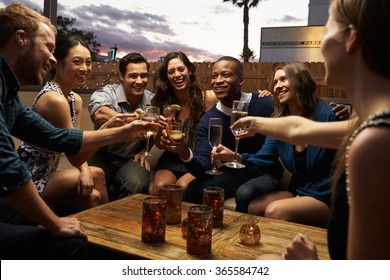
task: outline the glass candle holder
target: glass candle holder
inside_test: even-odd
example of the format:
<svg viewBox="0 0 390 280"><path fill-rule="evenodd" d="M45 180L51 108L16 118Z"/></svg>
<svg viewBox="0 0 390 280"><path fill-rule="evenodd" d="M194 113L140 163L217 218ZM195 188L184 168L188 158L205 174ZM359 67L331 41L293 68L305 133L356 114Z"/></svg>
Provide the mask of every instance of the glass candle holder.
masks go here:
<svg viewBox="0 0 390 280"><path fill-rule="evenodd" d="M183 190L181 186L179 185L172 184L170 185L166 185L161 188L160 197L167 200L166 215L166 224L170 225L173 224L177 224L181 222L182 206L182 200Z"/></svg>
<svg viewBox="0 0 390 280"><path fill-rule="evenodd" d="M165 241L166 208L167 202L166 200L159 197L148 197L143 200L142 223L142 242L151 244L155 244L164 243Z"/></svg>
<svg viewBox="0 0 390 280"><path fill-rule="evenodd" d="M202 205L203 206L195 206L189 207L188 212L187 237L187 244L186 246L188 255L189 254L200 256L206 256L211 254L212 237L213 217L213 211L211 207L206 206Z"/></svg>
<svg viewBox="0 0 390 280"><path fill-rule="evenodd" d="M209 187L204 188L203 193L203 204L208 206L212 208L213 210L213 227L222 227L223 225L224 200L224 189L217 187L211 186Z"/></svg>
<svg viewBox="0 0 390 280"><path fill-rule="evenodd" d="M240 230L239 237L241 241L242 244L251 246L256 245L259 243L261 235L260 230L260 228L255 224L243 224Z"/></svg>

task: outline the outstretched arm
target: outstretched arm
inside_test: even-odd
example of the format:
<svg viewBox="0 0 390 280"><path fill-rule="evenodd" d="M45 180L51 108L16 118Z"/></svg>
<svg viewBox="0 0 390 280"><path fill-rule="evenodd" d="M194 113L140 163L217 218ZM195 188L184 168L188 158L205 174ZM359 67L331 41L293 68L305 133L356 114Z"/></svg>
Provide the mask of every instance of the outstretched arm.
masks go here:
<svg viewBox="0 0 390 280"><path fill-rule="evenodd" d="M251 137L258 133L269 136L287 142L298 145L303 145L308 144L328 148L337 149L350 130L351 125L356 121L356 118L344 121L330 122L317 122L298 116L287 116L289 117L273 118L251 117L243 118L234 123L231 128L233 129L240 126L246 127L239 136L240 138Z"/></svg>
<svg viewBox="0 0 390 280"><path fill-rule="evenodd" d="M137 120L119 127L108 128L95 131L84 131L83 134L82 143L79 153L88 150L93 149L123 141L123 142L132 141L139 139L146 139L146 130L151 130L155 131L161 126L157 123L147 122L145 121Z"/></svg>
<svg viewBox="0 0 390 280"><path fill-rule="evenodd" d="M131 114L117 114L110 118L107 122L100 126L98 130L100 130L114 127L118 127L122 126L127 123L131 122L132 121L128 119L130 119L135 115ZM98 148L94 149L92 149L82 152L81 152L76 155L67 155L67 157L69 161L73 166L78 167L85 163L97 150Z"/></svg>

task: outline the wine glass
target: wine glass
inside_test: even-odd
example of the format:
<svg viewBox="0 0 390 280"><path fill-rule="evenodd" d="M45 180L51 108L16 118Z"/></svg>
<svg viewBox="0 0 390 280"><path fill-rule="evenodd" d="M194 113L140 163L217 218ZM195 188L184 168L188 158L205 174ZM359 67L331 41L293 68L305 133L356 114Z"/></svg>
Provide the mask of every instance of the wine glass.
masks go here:
<svg viewBox="0 0 390 280"><path fill-rule="evenodd" d="M217 148L220 143L221 143L222 137L222 119L220 118L210 118L209 120L208 133L208 138L210 145L213 149ZM219 175L224 173L220 171L216 168L216 163L217 162L213 161L213 166L211 170L209 170L205 171L206 174L213 175Z"/></svg>
<svg viewBox="0 0 390 280"><path fill-rule="evenodd" d="M250 102L246 101L235 100L233 102L231 118L231 124L235 123L235 122L241 118L246 117L248 114L248 109L249 103ZM243 168L246 166L242 164L237 162L237 153L239 141L239 139L237 136L245 127L239 126L241 127L236 127L232 132L235 137L235 150L234 159L232 162L228 162L224 164L226 166L232 168Z"/></svg>
<svg viewBox="0 0 390 280"><path fill-rule="evenodd" d="M153 122L158 123L159 120L160 110L158 107L152 106L148 106L145 108L145 112L142 116L142 120L150 122ZM146 156L152 156L151 152L150 154L149 152L149 148L150 136L154 134L157 131L150 129L147 128L147 135L146 150L144 154Z"/></svg>

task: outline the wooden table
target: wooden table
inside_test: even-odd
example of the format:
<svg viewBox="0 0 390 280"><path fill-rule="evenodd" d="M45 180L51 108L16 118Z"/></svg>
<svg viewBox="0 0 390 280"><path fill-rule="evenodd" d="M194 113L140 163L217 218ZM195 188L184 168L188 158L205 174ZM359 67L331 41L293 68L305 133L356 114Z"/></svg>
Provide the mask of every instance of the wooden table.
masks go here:
<svg viewBox="0 0 390 280"><path fill-rule="evenodd" d="M141 241L142 200L148 195L136 194L131 196L80 212L74 215L81 221L83 229L87 232L89 242L95 246L102 247L125 254L132 258L141 258L158 260L181 259L200 259L186 253L186 240L181 236L181 225L166 225L166 242L159 245L152 245L146 244ZM272 253L283 253L286 247L292 240L296 233L300 232L309 236L316 245L320 259L329 259L327 246L326 229L319 228L256 216L225 210L224 215L224 228L213 228L212 245L212 254L204 259L254 259L261 254ZM261 233L260 244L253 246L246 246L240 243L239 232L241 225L253 221L260 227ZM182 219L187 217L187 209L191 204L183 203Z"/></svg>

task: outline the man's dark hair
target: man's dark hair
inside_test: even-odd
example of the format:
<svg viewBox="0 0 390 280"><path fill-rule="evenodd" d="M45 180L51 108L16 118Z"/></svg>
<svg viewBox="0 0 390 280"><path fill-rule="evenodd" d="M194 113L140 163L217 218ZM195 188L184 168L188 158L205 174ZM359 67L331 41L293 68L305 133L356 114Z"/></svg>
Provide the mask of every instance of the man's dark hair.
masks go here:
<svg viewBox="0 0 390 280"><path fill-rule="evenodd" d="M149 64L147 60L139 53L134 52L128 54L121 59L119 65L119 69L120 73L124 76L126 72L126 68L129 63L133 63L135 64L142 63L146 63L147 67L147 71L149 71Z"/></svg>
<svg viewBox="0 0 390 280"><path fill-rule="evenodd" d="M224 56L220 58L216 61L218 62L221 61L231 61L235 63L236 65L236 69L238 74L240 78L243 76L243 70L242 63L237 59L233 57L229 56Z"/></svg>

